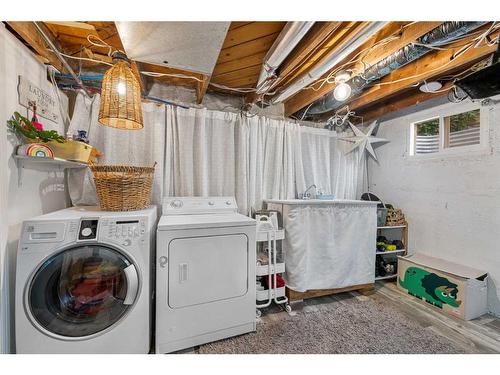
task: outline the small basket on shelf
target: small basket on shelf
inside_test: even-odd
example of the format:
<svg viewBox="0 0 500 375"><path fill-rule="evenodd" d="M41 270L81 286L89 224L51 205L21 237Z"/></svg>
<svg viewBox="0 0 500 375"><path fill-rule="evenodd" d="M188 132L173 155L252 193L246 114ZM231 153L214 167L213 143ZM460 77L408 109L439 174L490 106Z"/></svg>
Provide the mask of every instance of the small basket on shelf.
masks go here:
<svg viewBox="0 0 500 375"><path fill-rule="evenodd" d="M98 165L94 164L90 166L92 172L101 209L108 211L130 211L144 209L150 206L151 198L151 193L156 163L151 167L143 167L119 165Z"/></svg>

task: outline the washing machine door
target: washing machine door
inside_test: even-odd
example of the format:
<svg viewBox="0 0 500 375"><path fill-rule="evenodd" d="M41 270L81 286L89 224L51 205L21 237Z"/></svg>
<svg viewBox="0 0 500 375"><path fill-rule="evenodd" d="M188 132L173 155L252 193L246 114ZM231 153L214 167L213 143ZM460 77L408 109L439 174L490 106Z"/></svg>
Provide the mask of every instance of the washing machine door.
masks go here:
<svg viewBox="0 0 500 375"><path fill-rule="evenodd" d="M132 306L137 297L139 289L139 279L137 269L130 259L114 248L96 244L72 247L56 254L41 264L31 280L27 292L27 307L35 325L52 335L75 339L97 334L106 330L119 321Z"/></svg>

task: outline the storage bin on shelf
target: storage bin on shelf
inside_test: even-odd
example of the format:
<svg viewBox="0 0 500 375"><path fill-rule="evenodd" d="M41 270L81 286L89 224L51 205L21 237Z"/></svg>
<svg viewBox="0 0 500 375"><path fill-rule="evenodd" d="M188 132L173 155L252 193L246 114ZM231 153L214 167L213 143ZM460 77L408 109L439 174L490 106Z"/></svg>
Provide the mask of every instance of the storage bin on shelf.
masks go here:
<svg viewBox="0 0 500 375"><path fill-rule="evenodd" d="M48 153L46 153L45 157L49 157L88 164L89 163L95 163L97 157L102 155L96 148L86 143L72 140L67 140L61 143L56 141L42 142L39 140L31 139L27 139L25 144L19 146L17 150L17 155L30 156L40 156L36 154L37 149L46 150L48 149Z"/></svg>

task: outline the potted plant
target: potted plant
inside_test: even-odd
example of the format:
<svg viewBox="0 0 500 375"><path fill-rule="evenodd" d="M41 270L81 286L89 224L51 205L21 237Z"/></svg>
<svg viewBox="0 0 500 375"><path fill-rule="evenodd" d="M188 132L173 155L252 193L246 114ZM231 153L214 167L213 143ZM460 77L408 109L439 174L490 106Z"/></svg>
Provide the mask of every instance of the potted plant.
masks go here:
<svg viewBox="0 0 500 375"><path fill-rule="evenodd" d="M55 141L59 143L63 143L67 140L63 136L59 135L57 131L53 130L48 131L43 129L43 125L37 121L31 121L27 118L23 116L18 112L15 112L11 119L7 121L8 127L17 135L26 141L24 143L42 142L47 143L45 142Z"/></svg>

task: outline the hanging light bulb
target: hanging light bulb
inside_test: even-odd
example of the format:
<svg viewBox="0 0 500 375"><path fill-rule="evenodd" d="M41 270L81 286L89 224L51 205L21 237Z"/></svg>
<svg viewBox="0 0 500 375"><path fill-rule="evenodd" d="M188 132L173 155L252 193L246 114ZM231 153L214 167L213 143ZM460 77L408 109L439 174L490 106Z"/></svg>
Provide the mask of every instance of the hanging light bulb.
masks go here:
<svg viewBox="0 0 500 375"><path fill-rule="evenodd" d="M123 81L119 81L117 85L117 91L119 95L125 95L126 93L126 85Z"/></svg>
<svg viewBox="0 0 500 375"><path fill-rule="evenodd" d="M350 97L352 90L349 84L345 82L350 78L350 74L346 71L341 71L336 74L335 79L336 86L334 90L334 96L335 100L340 101L344 101L348 99Z"/></svg>
<svg viewBox="0 0 500 375"><path fill-rule="evenodd" d="M115 53L112 58L117 61L113 66L106 71L102 81L100 105L98 118L99 122L103 125L121 129L125 129L130 130L143 128L143 122L140 85L138 80L130 68L127 58L123 53Z"/></svg>
<svg viewBox="0 0 500 375"><path fill-rule="evenodd" d="M334 92L334 96L335 100L340 101L344 101L350 97L352 90L349 84L342 82L335 87Z"/></svg>

